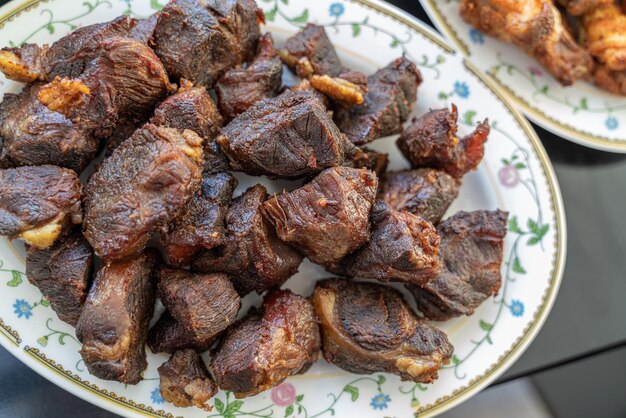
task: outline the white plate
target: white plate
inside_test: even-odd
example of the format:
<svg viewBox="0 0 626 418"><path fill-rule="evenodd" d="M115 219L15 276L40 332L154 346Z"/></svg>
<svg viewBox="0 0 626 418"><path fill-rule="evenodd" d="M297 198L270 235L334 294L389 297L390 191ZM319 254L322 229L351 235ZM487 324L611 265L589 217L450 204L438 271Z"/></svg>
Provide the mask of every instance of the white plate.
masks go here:
<svg viewBox="0 0 626 418"><path fill-rule="evenodd" d="M569 87L563 87L532 58L527 56L516 47L485 35L463 21L459 13L459 0L420 0L436 27L456 44L457 48L469 56L471 61L482 71L488 73L496 83L529 118L551 132L585 146L612 152L626 153L626 97L606 92L585 81L579 81Z"/></svg>
<svg viewBox="0 0 626 418"><path fill-rule="evenodd" d="M506 102L492 80L482 75L436 35L411 16L381 2L372 0L342 1L269 0L260 4L267 14L268 28L279 44L308 20L325 25L345 64L369 74L403 53L420 65L425 81L420 90L415 115L456 101L459 106L463 130L467 131L480 119L489 117L494 128L489 140L484 161L478 170L467 175L460 195L450 212L462 209L502 209L510 211L511 229L506 238L502 290L497 297L486 301L473 316L450 321L442 325L456 348L453 362L441 372L440 379L431 386L402 382L395 376L380 374L369 376L351 375L321 361L305 375L291 378L280 386L255 397L237 401L223 392L209 402L216 407L210 415L197 409L179 409L163 402L159 392L156 368L168 357L149 354L149 366L142 384L131 386L100 380L87 373L78 353L79 346L71 327L61 322L23 275L24 259L21 247L0 239L0 342L14 355L46 378L88 401L125 416L180 416L191 417L224 416L276 417L295 416L306 418L336 416L342 417L433 416L474 395L507 369L521 354L541 327L557 294L565 258L565 219L558 185L546 154L528 123ZM144 18L160 6L158 1L72 0L40 2L31 0L26 2L15 1L0 9L0 38L4 44L28 41L43 43L53 41L78 26L108 20L125 12ZM314 279L328 276L321 269L306 262L287 286L303 294L310 294ZM376 142L374 148L391 152L393 169L407 167L389 137ZM4 92L18 90L20 86L2 79L0 87ZM252 178L241 175L240 191L251 184Z"/></svg>

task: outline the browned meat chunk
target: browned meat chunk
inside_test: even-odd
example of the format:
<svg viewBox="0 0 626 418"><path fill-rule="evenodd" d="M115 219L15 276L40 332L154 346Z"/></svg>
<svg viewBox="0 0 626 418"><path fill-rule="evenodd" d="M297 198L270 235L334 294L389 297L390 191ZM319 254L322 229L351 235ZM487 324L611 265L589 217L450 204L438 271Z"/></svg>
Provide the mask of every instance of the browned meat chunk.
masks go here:
<svg viewBox="0 0 626 418"><path fill-rule="evenodd" d="M366 144L378 138L402 132L402 123L406 121L414 106L417 96L417 88L422 82L421 75L415 64L403 56L395 60L368 78L368 90L363 105L354 106L347 110L338 109L335 113L335 119L340 130L355 144Z"/></svg>
<svg viewBox="0 0 626 418"><path fill-rule="evenodd" d="M237 398L251 396L280 384L289 376L305 372L319 358L320 340L319 330L313 308L308 300L286 289L269 293L264 300L262 313L253 311L228 331L212 359L211 368L220 389L233 391Z"/></svg>
<svg viewBox="0 0 626 418"><path fill-rule="evenodd" d="M247 67L233 69L227 72L220 80L215 87L221 112L228 121L245 111L258 101L276 96L281 86L282 76L282 64L274 47L271 36L268 32L260 38L256 57Z"/></svg>
<svg viewBox="0 0 626 418"><path fill-rule="evenodd" d="M412 122L397 141L397 145L414 168L429 167L439 169L444 171L456 179L460 179L464 174L477 167L484 155L484 145L488 138L490 128L487 120L479 124L474 132L462 138L456 137L457 127L457 107L452 104L452 110L445 109L432 110L419 118L414 118Z"/></svg>
<svg viewBox="0 0 626 418"><path fill-rule="evenodd" d="M62 114L50 110L37 99L43 85L38 82L25 87L21 93L17 94L6 93L0 105L0 167L4 168L17 166L50 164L69 168L80 173L96 155L100 141L94 137L89 129L79 123L74 123Z"/></svg>
<svg viewBox="0 0 626 418"><path fill-rule="evenodd" d="M183 132L170 128L164 128L149 124L135 132L132 137L122 143L91 177L86 188L84 205L85 209L85 235L92 245L97 255L106 259L118 259L139 252L144 248L152 233L166 226L178 216L200 184L201 174L199 163L202 157L201 138L189 130Z"/></svg>
<svg viewBox="0 0 626 418"><path fill-rule="evenodd" d="M626 71L613 71L602 65L597 65L593 74L595 82L598 86L606 90L615 94L620 94L626 96Z"/></svg>
<svg viewBox="0 0 626 418"><path fill-rule="evenodd" d="M375 174L365 169L356 169L345 167L338 167L324 171L308 184L291 192L275 195L263 205L264 214L275 225L278 235L282 240L292 244L313 262L330 267L368 241L370 235L369 216L375 197L378 182Z"/></svg>
<svg viewBox="0 0 626 418"><path fill-rule="evenodd" d="M189 348L193 349L199 352L205 352L212 346L215 341L216 337L212 336L204 339L199 338L174 319L169 312L165 311L156 323L150 330L147 343L153 353L168 353L172 354L178 350Z"/></svg>
<svg viewBox="0 0 626 418"><path fill-rule="evenodd" d="M136 39L146 43L148 43L153 34L161 12L157 12L148 17L144 19L140 19L136 20L136 25L131 29L130 36L134 39Z"/></svg>
<svg viewBox="0 0 626 418"><path fill-rule="evenodd" d="M270 223L263 218L261 211L262 204L267 200L267 191L262 185L256 185L234 200L226 218L227 228L226 241L224 245L205 252L192 264L192 268L197 271L212 272L223 272L230 275L236 289L242 296L253 291L261 293L271 289L280 287L285 281L296 273L303 258L300 254L279 239Z"/></svg>
<svg viewBox="0 0 626 418"><path fill-rule="evenodd" d="M253 175L265 175L271 178L295 179L314 175L328 168L342 164L344 159L342 140L339 131L328 114L323 104L312 93L287 91L275 98L262 100L237 117L223 129L217 141L220 146L231 162L233 169Z"/></svg>
<svg viewBox="0 0 626 418"><path fill-rule="evenodd" d="M616 0L557 0L563 7L565 7L568 13L574 16L579 16L587 13L599 7L607 5L614 4Z"/></svg>
<svg viewBox="0 0 626 418"><path fill-rule="evenodd" d="M50 303L52 308L62 320L76 327L89 289L93 264L93 250L82 234L79 227L68 236L61 239L49 249L38 249L31 247L27 247L26 258L26 274L30 283L36 286L43 294Z"/></svg>
<svg viewBox="0 0 626 418"><path fill-rule="evenodd" d="M240 298L228 277L223 274L195 274L187 271L168 268L162 268L159 274L158 294L163 304L168 310L172 317L192 335L196 341L207 341L213 339L230 325L236 318L240 305Z"/></svg>
<svg viewBox="0 0 626 418"><path fill-rule="evenodd" d="M21 238L30 245L37 248L49 248L70 225L82 223L81 196L82 187L77 176L73 171L54 166L29 166L10 169L0 169L0 235L7 236L12 239Z"/></svg>
<svg viewBox="0 0 626 418"><path fill-rule="evenodd" d="M407 212L400 212L390 208L387 204L378 200L374 205L371 216L372 228L370 239L365 245L349 256L342 262L339 271L345 275L362 279L370 279L386 282L390 281L405 282L417 285L424 285L437 276L442 271L439 259L439 249L440 239L434 226L426 220Z"/></svg>
<svg viewBox="0 0 626 418"><path fill-rule="evenodd" d="M116 381L127 384L137 384L142 378L141 374L147 367L145 347L149 326L153 313L155 298L154 268L159 261L158 253L153 250L148 250L133 258L105 265L98 273L90 290L76 329L76 335L83 345L80 353L90 373L98 378Z"/></svg>
<svg viewBox="0 0 626 418"><path fill-rule="evenodd" d="M226 173L207 175L203 178L200 189L191 198L178 218L170 224L166 233L161 236L169 264L176 266L188 265L203 248L210 249L224 243L226 234L225 218L231 203L233 193L238 181L230 174Z"/></svg>
<svg viewBox="0 0 626 418"><path fill-rule="evenodd" d="M501 267L503 255L503 241L506 234L507 212L499 211L488 211L460 212L441 223L438 228L441 239L441 252L443 271L441 275L423 287L407 285L407 287L415 297L418 307L426 317L435 320L443 320L462 315L471 315L478 306L490 296L497 294L501 285Z"/></svg>
<svg viewBox="0 0 626 418"><path fill-rule="evenodd" d="M378 199L383 200L394 209L400 211L406 211L425 219L434 224L438 224L447 210L459 193L460 182L443 171L431 169L418 169L394 172L390 172L385 175L379 185Z"/></svg>
<svg viewBox="0 0 626 418"><path fill-rule="evenodd" d="M151 41L157 54L165 66L170 76L176 79L184 78L195 84L211 88L227 70L252 59L260 33L259 22L263 22L263 15L253 0L179 0L169 2L162 10L152 36Z"/></svg>
<svg viewBox="0 0 626 418"><path fill-rule="evenodd" d="M20 82L28 83L45 79L43 58L44 59L46 47L43 48L35 44L25 44L18 48L4 48L0 49L0 70L8 79Z"/></svg>
<svg viewBox="0 0 626 418"><path fill-rule="evenodd" d="M166 362L161 365L158 369L160 380L160 391L165 401L171 403L177 407L186 407L195 406L210 412L212 408L205 403L217 393L217 387L215 383L212 379L202 358L192 349L178 351Z"/></svg>
<svg viewBox="0 0 626 418"><path fill-rule="evenodd" d="M347 167L358 168L365 168L376 173L379 178L383 176L387 169L389 162L389 157L387 153L383 153L364 147L359 147L354 144L344 135L341 136L344 138L344 148L345 160L343 165Z"/></svg>
<svg viewBox="0 0 626 418"><path fill-rule="evenodd" d="M351 373L364 374L383 372L399 375L402 380L424 383L431 383L437 379L439 369L449 362L453 349L446 335L440 330L420 319L413 313L401 294L392 288L377 284L352 282L339 279L328 279L317 283L312 299L315 311L319 318L323 345L322 350L326 360Z"/></svg>

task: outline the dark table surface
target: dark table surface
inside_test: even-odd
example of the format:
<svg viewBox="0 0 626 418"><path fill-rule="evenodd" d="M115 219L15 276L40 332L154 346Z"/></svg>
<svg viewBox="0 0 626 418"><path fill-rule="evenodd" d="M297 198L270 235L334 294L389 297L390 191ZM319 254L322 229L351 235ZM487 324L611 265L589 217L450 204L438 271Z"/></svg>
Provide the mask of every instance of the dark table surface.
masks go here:
<svg viewBox="0 0 626 418"><path fill-rule="evenodd" d="M511 369L500 378L500 382L558 367L626 345L626 221L626 156L592 150L572 143L535 126L538 133L553 163L562 191L568 226L568 252L566 268L559 295L553 309L542 330L526 352ZM110 417L115 416L75 397L45 380L0 348L0 417L56 418L71 416ZM390 0L392 4L400 7L426 22L429 20L417 0ZM0 0L0 6L7 1Z"/></svg>

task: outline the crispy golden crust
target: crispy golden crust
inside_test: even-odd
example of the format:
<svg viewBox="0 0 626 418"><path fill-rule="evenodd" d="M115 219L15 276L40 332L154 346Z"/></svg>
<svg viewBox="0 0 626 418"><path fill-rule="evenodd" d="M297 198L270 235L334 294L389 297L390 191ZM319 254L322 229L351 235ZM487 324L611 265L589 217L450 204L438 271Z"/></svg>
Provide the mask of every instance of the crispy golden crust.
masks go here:
<svg viewBox="0 0 626 418"><path fill-rule="evenodd" d="M6 49L0 51L0 71L9 79L21 82L29 83L35 81L40 78L40 74L36 72L33 68L12 50Z"/></svg>
<svg viewBox="0 0 626 418"><path fill-rule="evenodd" d="M39 101L52 111L58 112L66 116L72 114L74 109L83 104L85 95L90 95L90 90L81 80L56 77L52 82L42 87L38 94Z"/></svg>
<svg viewBox="0 0 626 418"><path fill-rule="evenodd" d="M611 4L599 7L584 15L581 20L582 36L583 44L596 59L610 70L615 71L622 71L626 70L626 15L619 6L611 2Z"/></svg>
<svg viewBox="0 0 626 418"><path fill-rule="evenodd" d="M616 94L626 95L626 71L613 71L602 65L597 65L594 74L594 79L596 84L601 88Z"/></svg>

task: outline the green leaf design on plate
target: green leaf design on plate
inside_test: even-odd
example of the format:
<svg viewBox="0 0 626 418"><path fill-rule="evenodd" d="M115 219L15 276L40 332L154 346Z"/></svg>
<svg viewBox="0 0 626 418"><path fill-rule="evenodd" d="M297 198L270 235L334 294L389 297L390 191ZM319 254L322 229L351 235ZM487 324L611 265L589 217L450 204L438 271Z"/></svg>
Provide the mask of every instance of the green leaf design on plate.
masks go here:
<svg viewBox="0 0 626 418"><path fill-rule="evenodd" d="M308 9L305 9L301 15L297 17L291 19L291 22L300 23L305 23L308 21L309 17L309 13Z"/></svg>
<svg viewBox="0 0 626 418"><path fill-rule="evenodd" d="M524 233L521 229L518 224L517 217L515 216L509 220L509 224L508 227L510 231L518 234L522 234Z"/></svg>
<svg viewBox="0 0 626 418"><path fill-rule="evenodd" d="M225 414L232 414L240 410L244 403L244 401L240 400L236 400L229 404L225 410Z"/></svg>
<svg viewBox="0 0 626 418"><path fill-rule="evenodd" d="M352 31L352 35L353 37L357 37L361 32L361 28L359 24L358 23L354 23L351 25Z"/></svg>
<svg viewBox="0 0 626 418"><path fill-rule="evenodd" d="M224 411L224 405L222 401L218 399L215 399L214 404L215 407L220 414L222 414Z"/></svg>
<svg viewBox="0 0 626 418"><path fill-rule="evenodd" d="M285 417L287 417L293 414L294 410L294 409L293 405L290 405L286 408L285 413Z"/></svg>
<svg viewBox="0 0 626 418"><path fill-rule="evenodd" d="M476 115L478 113L472 110L468 110L470 111L465 112L463 116L464 123L467 125L473 125L473 119Z"/></svg>
<svg viewBox="0 0 626 418"><path fill-rule="evenodd" d="M49 307L50 306L50 302L44 297L40 300L40 305L45 307Z"/></svg>
<svg viewBox="0 0 626 418"><path fill-rule="evenodd" d="M386 381L386 380L385 376L381 375L379 375L377 381L377 383L379 386L384 384Z"/></svg>
<svg viewBox="0 0 626 418"><path fill-rule="evenodd" d="M453 364L457 365L460 364L460 359L455 355L453 355L451 361L452 359Z"/></svg>
<svg viewBox="0 0 626 418"><path fill-rule="evenodd" d="M359 390L357 387L349 385L346 385L343 390L351 395L351 399L354 402L358 399L359 395Z"/></svg>
<svg viewBox="0 0 626 418"><path fill-rule="evenodd" d="M296 399L296 403L298 403L302 402L303 398L304 398L304 394L301 394L297 396Z"/></svg>
<svg viewBox="0 0 626 418"><path fill-rule="evenodd" d="M493 327L493 324L490 324L481 319L479 322L479 324L480 328L486 331L490 331Z"/></svg>
<svg viewBox="0 0 626 418"><path fill-rule="evenodd" d="M272 21L274 20L278 10L277 7L275 7L270 10L271 11L265 12L265 17L267 21Z"/></svg>
<svg viewBox="0 0 626 418"><path fill-rule="evenodd" d="M20 285L23 281L21 272L14 270L10 273L12 274L12 278L7 284L7 286L14 287L16 287Z"/></svg>
<svg viewBox="0 0 626 418"><path fill-rule="evenodd" d="M395 48L399 46L400 44L400 43L398 39L394 37L390 45L391 48Z"/></svg>
<svg viewBox="0 0 626 418"><path fill-rule="evenodd" d="M515 257L513 263L512 270L517 273L524 274L526 274L526 270L522 267L521 263L518 257Z"/></svg>

